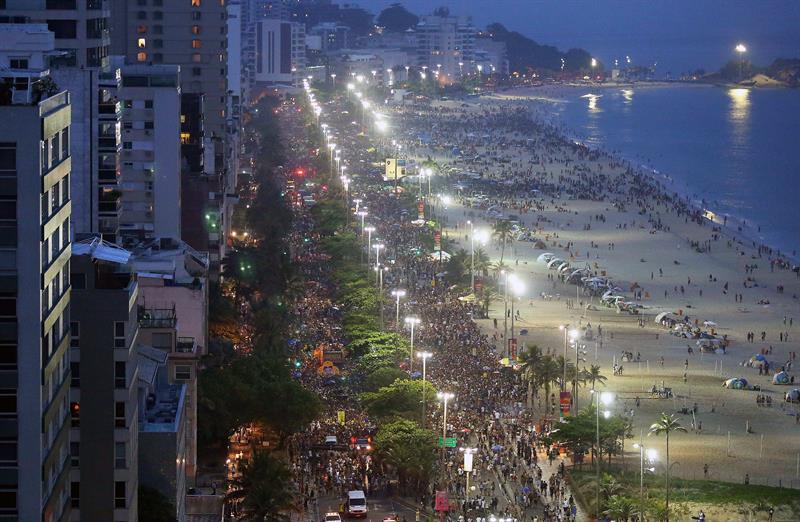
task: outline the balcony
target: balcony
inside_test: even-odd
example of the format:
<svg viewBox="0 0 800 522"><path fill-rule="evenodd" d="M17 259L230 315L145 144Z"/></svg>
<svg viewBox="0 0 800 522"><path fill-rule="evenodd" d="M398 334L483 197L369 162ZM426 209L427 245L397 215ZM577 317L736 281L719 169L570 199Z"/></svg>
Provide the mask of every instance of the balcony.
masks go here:
<svg viewBox="0 0 800 522"><path fill-rule="evenodd" d="M114 101L107 102L103 102L99 103L99 114L104 115L102 114L109 115L116 115L119 111L119 106L118 102Z"/></svg>
<svg viewBox="0 0 800 522"><path fill-rule="evenodd" d="M177 338L175 351L178 353L194 353L197 346L196 342L194 337L187 337L179 336Z"/></svg>
<svg viewBox="0 0 800 522"><path fill-rule="evenodd" d="M143 306L139 306L138 311L138 320L141 328L175 328L177 321L175 307L169 308L147 308Z"/></svg>

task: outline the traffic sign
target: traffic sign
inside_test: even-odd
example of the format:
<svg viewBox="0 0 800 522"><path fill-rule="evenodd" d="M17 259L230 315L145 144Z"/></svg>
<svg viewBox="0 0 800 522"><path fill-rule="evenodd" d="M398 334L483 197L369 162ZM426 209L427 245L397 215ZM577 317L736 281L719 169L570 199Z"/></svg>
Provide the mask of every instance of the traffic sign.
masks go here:
<svg viewBox="0 0 800 522"><path fill-rule="evenodd" d="M456 446L456 438L452 437L445 438L439 437L438 440L438 446L441 447L448 447L455 448Z"/></svg>

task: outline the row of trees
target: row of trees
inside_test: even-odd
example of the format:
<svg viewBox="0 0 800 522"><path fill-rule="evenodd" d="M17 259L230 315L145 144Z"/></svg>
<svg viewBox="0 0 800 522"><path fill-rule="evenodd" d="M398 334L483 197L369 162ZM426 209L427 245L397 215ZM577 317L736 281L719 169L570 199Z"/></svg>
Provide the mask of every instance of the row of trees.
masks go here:
<svg viewBox="0 0 800 522"><path fill-rule="evenodd" d="M378 320L383 298L374 287L374 275L367 270L362 262L360 239L346 226L346 208L338 200L328 199L317 203L312 212L318 224L317 230L323 235L321 242L323 251L331 256L332 274L337 290L337 300L342 306L342 327L348 342L348 353L354 363L350 380L364 391L358 398L370 417L375 420L378 428L374 443L374 454L381 466L397 471L401 492L418 493L427 487L435 467L435 435L429 430L423 429L422 402L425 396L431 402L437 393L429 382L410 380L407 373L399 368L410 355L410 347L406 338L396 333L382 330Z"/></svg>

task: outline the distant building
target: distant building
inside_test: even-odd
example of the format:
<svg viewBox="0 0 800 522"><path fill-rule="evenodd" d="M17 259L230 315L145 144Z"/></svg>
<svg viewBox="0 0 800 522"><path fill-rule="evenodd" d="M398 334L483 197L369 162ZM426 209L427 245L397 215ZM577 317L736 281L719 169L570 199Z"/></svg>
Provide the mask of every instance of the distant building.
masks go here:
<svg viewBox="0 0 800 522"><path fill-rule="evenodd" d="M507 57L507 50L505 42L495 41L489 38L477 38L475 41L475 49L473 63L465 63L464 68L464 74L471 74L476 73L480 64L482 74L494 74L509 75L509 63Z"/></svg>
<svg viewBox="0 0 800 522"><path fill-rule="evenodd" d="M327 52L348 47L350 44L350 27L332 22L326 22L313 27L308 31L308 35L316 36L320 38L320 51Z"/></svg>
<svg viewBox="0 0 800 522"><path fill-rule="evenodd" d="M123 67L119 95L122 105L122 137L121 170L122 210L120 220L120 234L132 244L141 240L162 237L179 239L181 235L181 171L180 142L181 123L180 100L180 67L172 65L130 65Z"/></svg>
<svg viewBox="0 0 800 522"><path fill-rule="evenodd" d="M4 457L0 464L3 481L0 496L0 519L43 522L68 520L70 516L69 399L70 365L69 353L70 325L71 187L71 94L60 89L51 79L47 61L55 46L54 37L45 24L0 24L0 181L3 197L0 201L0 301L0 369L5 383L0 390L0 416L4 430L0 446Z"/></svg>
<svg viewBox="0 0 800 522"><path fill-rule="evenodd" d="M266 85L288 85L299 86L306 64L305 29L303 24L283 21L278 19L266 19L258 22L256 30L256 65L255 80Z"/></svg>
<svg viewBox="0 0 800 522"><path fill-rule="evenodd" d="M471 17L463 16L458 17L452 16L444 17L432 15L421 16L419 23L415 27L417 42L417 63L419 67L425 66L433 72L438 71L442 74L452 79L457 79L464 64L470 64L474 59L476 29L472 23Z"/></svg>

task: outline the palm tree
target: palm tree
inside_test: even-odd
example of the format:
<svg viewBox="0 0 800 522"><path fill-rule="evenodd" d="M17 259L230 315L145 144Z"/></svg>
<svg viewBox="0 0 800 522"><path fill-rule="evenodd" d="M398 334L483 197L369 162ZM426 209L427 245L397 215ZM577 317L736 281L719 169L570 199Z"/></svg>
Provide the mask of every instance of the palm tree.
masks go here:
<svg viewBox="0 0 800 522"><path fill-rule="evenodd" d="M539 380L544 388L545 396L546 409L549 413L549 405L547 405L551 392L551 384L559 384L562 374L562 367L550 356L544 356L538 372L539 376Z"/></svg>
<svg viewBox="0 0 800 522"><path fill-rule="evenodd" d="M494 224L492 236L501 244L501 254L500 263L502 263L504 258L504 253L507 243L513 242L513 234L512 230L513 224L508 220L500 220Z"/></svg>
<svg viewBox="0 0 800 522"><path fill-rule="evenodd" d="M228 495L229 499L240 501L241 510L247 521L270 522L288 522L290 518L286 511L295 509L293 502L296 493L291 486L291 476L286 464L265 450L255 450L250 460L242 464L240 477L235 479L232 484L233 489Z"/></svg>
<svg viewBox="0 0 800 522"><path fill-rule="evenodd" d="M491 264L491 261L489 256L484 250L479 248L474 253L474 264L476 273L481 273L484 277L488 276L488 272Z"/></svg>
<svg viewBox="0 0 800 522"><path fill-rule="evenodd" d="M636 512L635 502L631 498L615 494L608 499L606 505L606 509L602 512L615 520L622 522L627 522Z"/></svg>
<svg viewBox="0 0 800 522"><path fill-rule="evenodd" d="M582 370L584 380L592 383L592 390L596 390L595 389L597 383L604 385L607 378L600 373L600 365L591 365L589 370L584 369Z"/></svg>
<svg viewBox="0 0 800 522"><path fill-rule="evenodd" d="M666 521L669 522L669 505L670 483L669 439L670 433L677 432L687 432L687 429L681 425L680 420L673 415L667 415L663 411L658 421L652 424L649 430L649 435L654 435L658 436L662 433L666 435L666 458L665 462L666 490L665 500L666 514Z"/></svg>
<svg viewBox="0 0 800 522"><path fill-rule="evenodd" d="M533 396L542 384L539 378L539 371L543 361L543 356L540 349L537 345L533 345L520 355L521 369L523 377L527 383L527 408L531 410Z"/></svg>

